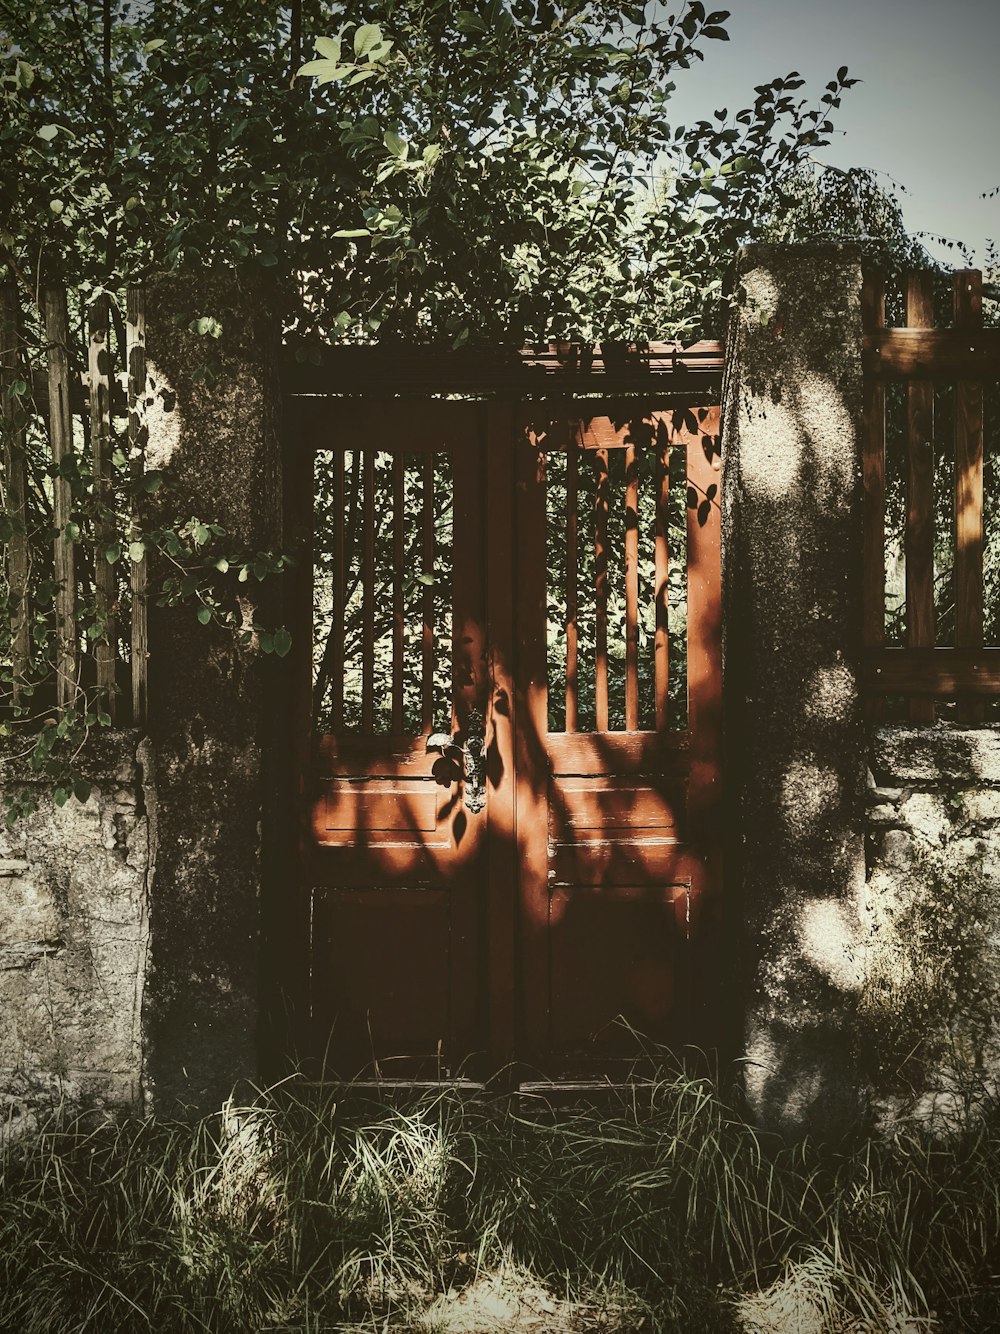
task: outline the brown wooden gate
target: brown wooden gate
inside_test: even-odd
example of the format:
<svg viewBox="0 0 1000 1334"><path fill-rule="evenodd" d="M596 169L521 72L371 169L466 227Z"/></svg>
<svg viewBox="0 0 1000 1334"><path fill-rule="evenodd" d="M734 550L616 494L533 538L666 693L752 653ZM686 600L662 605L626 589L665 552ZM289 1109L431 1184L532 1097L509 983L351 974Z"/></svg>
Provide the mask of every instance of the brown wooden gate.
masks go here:
<svg viewBox="0 0 1000 1334"><path fill-rule="evenodd" d="M661 394L626 400L525 402L289 397L289 457L302 463L293 491L315 515L302 584L297 643L315 646L300 654L302 863L299 909L310 1053L326 1072L342 1076L484 1078L505 1067L571 1079L606 1074L633 1060L643 1039L675 1046L717 1043L721 898L719 423L716 406L676 407Z"/></svg>

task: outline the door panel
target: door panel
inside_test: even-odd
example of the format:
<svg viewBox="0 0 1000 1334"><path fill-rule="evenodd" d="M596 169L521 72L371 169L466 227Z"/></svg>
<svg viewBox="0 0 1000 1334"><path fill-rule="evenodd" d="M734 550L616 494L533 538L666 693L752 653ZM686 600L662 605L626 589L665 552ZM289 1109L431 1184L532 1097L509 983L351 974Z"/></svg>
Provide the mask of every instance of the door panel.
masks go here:
<svg viewBox="0 0 1000 1334"><path fill-rule="evenodd" d="M337 1076L487 1074L509 1065L574 1077L625 1070L646 1038L671 1045L716 1041L720 882L718 410L678 412L636 402L614 406L340 402L312 411L311 445L317 454L312 739L304 770L303 860L308 908L311 1043L318 1067Z"/></svg>
<svg viewBox="0 0 1000 1334"><path fill-rule="evenodd" d="M482 978L478 960L484 923L480 893L487 817L468 780L460 745L487 705L484 608L485 547L482 520L482 412L472 404L441 404L430 414L391 402L380 406L341 404L317 464L332 475L332 509L314 543L316 642L314 661L315 731L308 798L307 864L311 905L310 975L314 1045L327 1071L343 1076L373 1073L414 1077L453 1072L483 1044Z"/></svg>
<svg viewBox="0 0 1000 1334"><path fill-rule="evenodd" d="M518 463L518 546L531 552L519 579L517 709L527 722L519 738L518 817L524 989L521 999L522 1049L532 1064L550 1074L587 1075L629 1061L641 1047L635 1032L666 1045L719 1039L707 1017L719 991L715 961L703 940L717 935L720 797L718 750L720 668L718 411L675 413L631 403L622 409L543 408L525 414ZM546 551L536 534L543 526L556 543Z"/></svg>

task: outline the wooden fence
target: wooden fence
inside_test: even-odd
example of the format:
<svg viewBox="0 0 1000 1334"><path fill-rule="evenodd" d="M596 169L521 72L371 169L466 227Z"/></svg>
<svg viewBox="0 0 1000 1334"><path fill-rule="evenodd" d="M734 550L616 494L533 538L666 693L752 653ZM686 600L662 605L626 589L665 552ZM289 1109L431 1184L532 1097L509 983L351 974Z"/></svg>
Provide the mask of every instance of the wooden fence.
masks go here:
<svg viewBox="0 0 1000 1334"><path fill-rule="evenodd" d="M886 328L885 286L879 277L869 276L863 291L865 395L864 408L864 676L867 712L875 720L887 716L887 696L905 696L909 720L926 724L935 721L936 700L957 700L960 719L980 721L987 698L1000 696L1000 648L984 646L984 383L1000 381L1000 329L983 330L981 273L969 269L953 273L951 328L935 328L934 274L907 272L902 285L906 327ZM894 381L904 386L901 452L905 510L902 538L905 557L905 646L886 646L887 392ZM935 522L935 390L942 385L954 385L951 405L954 488L954 517L948 532ZM946 647L935 642L935 555L942 566L953 560L950 586L954 597L954 643Z"/></svg>
<svg viewBox="0 0 1000 1334"><path fill-rule="evenodd" d="M131 683L131 719L138 725L145 720L147 699L146 560L129 561L130 627L120 626L119 572L105 554L118 541L124 554L141 529L140 498L144 464L145 434L141 407L145 384L145 322L143 289L129 286L123 320L105 293L89 304L86 333L75 341L71 335L66 289L50 285L41 290L35 331L43 365L29 354L25 315L13 282L0 283L0 400L3 412L5 508L12 525L6 555L10 603L12 701L18 704L24 693L29 663L33 613L30 576L29 485L35 488L38 500L48 502L47 480L29 467L28 432L44 424L51 454L56 708L64 709L77 703L82 684L95 685L113 721L128 721L118 696L119 660ZM92 637L92 680L86 680L81 666L87 637L78 620L81 542L90 547L95 618ZM80 441L89 449L94 501L91 528L84 535L74 517L72 473ZM116 498L113 456L117 445L126 454L130 495ZM74 418L81 418L81 429L75 432ZM115 422L128 418L124 431Z"/></svg>

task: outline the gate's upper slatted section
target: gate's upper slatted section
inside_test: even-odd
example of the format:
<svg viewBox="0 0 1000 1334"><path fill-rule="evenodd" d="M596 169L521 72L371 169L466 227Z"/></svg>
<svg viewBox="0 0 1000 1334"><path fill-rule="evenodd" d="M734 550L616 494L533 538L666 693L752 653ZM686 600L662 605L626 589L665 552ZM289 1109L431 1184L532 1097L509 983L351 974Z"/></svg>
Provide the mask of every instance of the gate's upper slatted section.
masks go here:
<svg viewBox="0 0 1000 1334"><path fill-rule="evenodd" d="M576 417L537 422L528 433L545 460L549 582L547 644L550 732L625 732L683 730L687 727L688 626L697 619L697 608L689 607L688 540L690 524L705 524L704 503L719 507L718 485L706 496L688 474L688 449L699 451L714 475L720 462L719 413L716 407L659 410L640 403L627 416L578 411Z"/></svg>
<svg viewBox="0 0 1000 1334"><path fill-rule="evenodd" d="M331 456L329 533L319 540L331 567L325 647L319 652L315 715L320 731L413 734L415 707L425 732L440 724L442 654L450 652L450 631L441 622L441 593L435 591L442 557L440 510L450 497L450 476L436 476L435 454L423 443L414 457L409 440L393 441L391 453L342 429L343 412L361 401L413 396L427 403L417 414L424 434L434 395L560 400L568 420L584 401L603 402L603 396L639 395L660 405L718 402L723 364L723 349L718 342L701 342L687 348L675 343L589 348L564 343L525 351L331 346L312 353L283 348L282 387L303 428L297 437ZM595 568L588 608L598 643L587 643L598 715L585 721L598 730L678 725L669 715L668 529L669 457L674 441L658 441L653 476L655 522L654 669L642 657L646 636L639 508L649 483L648 464L634 443L624 445L625 490L612 496L608 450L567 451L566 508L560 520L560 540L566 541L566 571L575 571L583 558ZM565 680L560 686L567 732L580 726L580 593L567 579L565 590ZM609 601L620 593L608 585L609 525L617 531L621 517L611 504L624 509L624 596L624 623L609 630ZM613 717L614 674L623 648L624 718ZM655 707L641 718L640 687L647 671L655 672ZM330 436L330 398L339 398L337 444ZM591 459L603 473L591 492ZM673 552L672 566L683 565L683 551ZM415 577L421 584L415 600L409 594Z"/></svg>

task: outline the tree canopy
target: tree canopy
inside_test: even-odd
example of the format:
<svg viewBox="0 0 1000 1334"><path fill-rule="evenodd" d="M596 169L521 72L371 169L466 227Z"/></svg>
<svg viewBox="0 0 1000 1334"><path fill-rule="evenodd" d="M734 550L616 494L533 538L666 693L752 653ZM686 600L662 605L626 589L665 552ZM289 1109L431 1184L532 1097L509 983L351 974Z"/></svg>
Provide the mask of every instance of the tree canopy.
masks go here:
<svg viewBox="0 0 1000 1334"><path fill-rule="evenodd" d="M27 287L49 273L90 291L163 267L222 263L268 270L280 282L288 327L305 336L462 342L690 336L705 329L720 295L722 273L739 243L763 235L793 197L788 187L826 137L849 77L842 66L811 103L796 72L760 86L749 108L720 107L689 127L673 122L670 100L676 81L713 41L726 40L727 11L708 12L700 0L624 5L606 0L470 0L466 10L443 0L322 0L155 3L149 0L73 0L52 10L0 0L1 141L9 182L0 212L1 256Z"/></svg>

